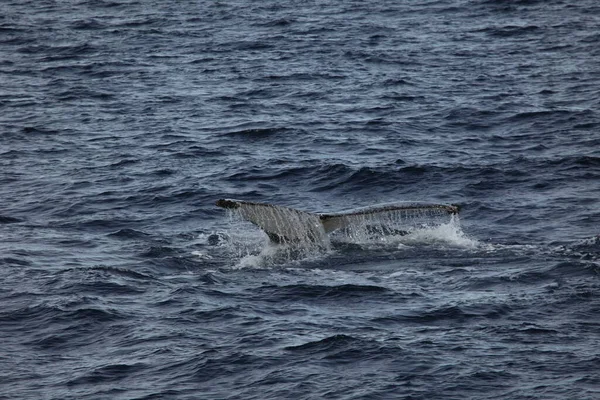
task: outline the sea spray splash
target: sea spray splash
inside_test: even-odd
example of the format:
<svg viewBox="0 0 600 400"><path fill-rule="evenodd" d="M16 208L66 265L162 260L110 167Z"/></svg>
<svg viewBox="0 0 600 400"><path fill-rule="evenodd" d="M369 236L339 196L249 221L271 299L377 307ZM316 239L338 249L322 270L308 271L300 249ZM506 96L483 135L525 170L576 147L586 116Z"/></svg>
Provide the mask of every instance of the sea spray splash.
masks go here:
<svg viewBox="0 0 600 400"><path fill-rule="evenodd" d="M422 210L393 210L369 214L351 215L351 220L345 227L332 233L330 238L335 242L343 242L357 244L392 244L396 243L403 244L413 244L435 242L453 243L461 247L469 247L476 246L476 242L466 237L460 226L460 220L457 214L452 214L449 221L447 213L437 209L424 209Z"/></svg>
<svg viewBox="0 0 600 400"><path fill-rule="evenodd" d="M264 212L259 218L271 218L274 225L278 226L278 232L285 232L290 235L274 237L256 229L247 220L247 215L241 213L239 209L228 210L229 230L227 245L235 258L239 260L238 267L250 267L259 268L285 264L295 261L321 257L330 250L330 244L328 236L323 232L318 232L317 227L322 231L322 227L315 225L315 221L308 219L303 216L285 209L275 211L267 209L254 212Z"/></svg>
<svg viewBox="0 0 600 400"><path fill-rule="evenodd" d="M225 209L246 220L251 222L263 230L274 243L291 243L304 242L327 243L327 237L325 228L322 221L322 215L303 211L287 207L270 204L226 199L216 201L216 205Z"/></svg>
<svg viewBox="0 0 600 400"><path fill-rule="evenodd" d="M467 236L462 229L458 215L452 215L449 221L436 225L424 226L419 229L414 230L399 240L401 245L434 244L470 249L475 249L480 247L480 242Z"/></svg>

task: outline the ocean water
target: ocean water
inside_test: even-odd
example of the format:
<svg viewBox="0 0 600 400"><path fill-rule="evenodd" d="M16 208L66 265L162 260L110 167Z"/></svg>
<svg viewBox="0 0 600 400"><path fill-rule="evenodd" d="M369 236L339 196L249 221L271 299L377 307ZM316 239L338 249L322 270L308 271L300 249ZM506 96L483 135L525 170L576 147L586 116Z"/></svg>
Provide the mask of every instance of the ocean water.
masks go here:
<svg viewBox="0 0 600 400"><path fill-rule="evenodd" d="M600 7L596 1L475 0L263 1L3 0L0 7L0 399L600 399L600 81ZM332 212L394 201L421 201L461 205L460 215L400 236L332 237L331 246L276 246L255 226L234 218L214 203L222 197L264 202L315 212Z"/></svg>

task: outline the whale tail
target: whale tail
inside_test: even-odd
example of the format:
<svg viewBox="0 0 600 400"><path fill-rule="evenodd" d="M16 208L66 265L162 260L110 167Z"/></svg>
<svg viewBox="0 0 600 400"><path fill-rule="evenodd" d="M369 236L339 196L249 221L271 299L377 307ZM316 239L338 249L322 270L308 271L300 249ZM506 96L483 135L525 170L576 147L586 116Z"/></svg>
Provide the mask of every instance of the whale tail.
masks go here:
<svg viewBox="0 0 600 400"><path fill-rule="evenodd" d="M438 216L449 214L457 214L459 210L458 206L427 203L394 203L356 209L344 212L328 214L307 212L287 207L263 203L229 199L221 199L216 202L217 206L227 209L234 210L243 218L256 225L266 233L271 241L278 243L303 242L322 242L327 239L327 234L339 230L357 227L374 227L375 231L383 233L393 231L387 228L394 222L403 221L421 217Z"/></svg>

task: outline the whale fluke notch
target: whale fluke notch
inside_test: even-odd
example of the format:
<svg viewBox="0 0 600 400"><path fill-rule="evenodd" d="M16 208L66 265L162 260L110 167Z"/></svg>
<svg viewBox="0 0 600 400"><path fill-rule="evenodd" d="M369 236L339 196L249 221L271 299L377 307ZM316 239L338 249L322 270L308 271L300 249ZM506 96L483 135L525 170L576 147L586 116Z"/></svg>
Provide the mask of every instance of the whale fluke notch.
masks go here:
<svg viewBox="0 0 600 400"><path fill-rule="evenodd" d="M230 199L221 199L216 202L217 206L227 209L234 210L243 218L258 226L267 234L271 241L278 243L297 242L321 242L325 240L328 233L356 226L385 226L385 221L394 221L399 219L450 214L458 214L460 208L456 205L448 205L428 203L393 203L355 209L338 213L313 213L282 206L272 204Z"/></svg>

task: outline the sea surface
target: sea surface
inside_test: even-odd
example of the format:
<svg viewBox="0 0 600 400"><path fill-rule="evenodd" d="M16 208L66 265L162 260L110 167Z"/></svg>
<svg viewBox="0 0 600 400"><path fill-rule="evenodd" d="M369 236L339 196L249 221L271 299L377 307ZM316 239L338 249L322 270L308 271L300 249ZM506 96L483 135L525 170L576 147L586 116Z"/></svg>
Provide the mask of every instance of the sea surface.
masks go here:
<svg viewBox="0 0 600 400"><path fill-rule="evenodd" d="M176 0L3 0L0 4L0 399L600 399L600 4L594 0L410 0L404 1ZM402 200L461 205L461 213L436 225L423 224L409 234L333 240L327 246L273 245L261 230L215 206L219 198L232 198L328 213Z"/></svg>

